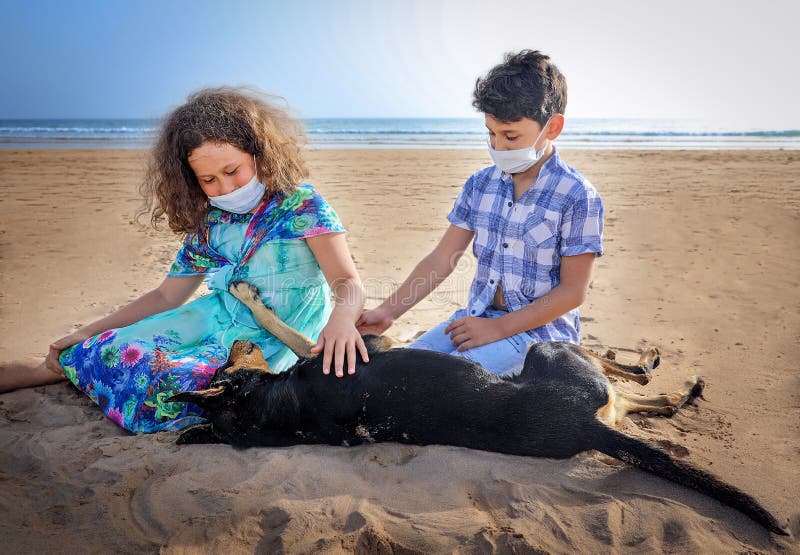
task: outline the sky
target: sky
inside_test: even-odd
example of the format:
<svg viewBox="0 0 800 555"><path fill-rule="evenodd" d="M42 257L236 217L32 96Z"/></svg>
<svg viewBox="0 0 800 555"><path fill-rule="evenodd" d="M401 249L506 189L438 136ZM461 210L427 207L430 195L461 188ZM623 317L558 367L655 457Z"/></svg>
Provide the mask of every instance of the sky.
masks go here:
<svg viewBox="0 0 800 555"><path fill-rule="evenodd" d="M274 1L222 0L104 0L0 0L0 119L35 118L157 118L183 102L191 90L214 85L252 85L286 98L299 117L476 117L470 99L476 78L486 73L507 52L528 48L546 52L566 76L569 92L567 117L703 119L748 127L800 129L798 58L800 54L800 0L672 0L668 1L578 0L292 0Z"/></svg>

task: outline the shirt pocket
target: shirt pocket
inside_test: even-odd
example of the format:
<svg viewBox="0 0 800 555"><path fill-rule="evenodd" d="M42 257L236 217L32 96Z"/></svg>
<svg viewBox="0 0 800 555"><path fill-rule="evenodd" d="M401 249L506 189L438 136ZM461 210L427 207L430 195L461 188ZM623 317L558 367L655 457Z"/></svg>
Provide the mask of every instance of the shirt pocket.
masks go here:
<svg viewBox="0 0 800 555"><path fill-rule="evenodd" d="M524 234L524 239L526 250L535 250L543 248L554 248L557 241L557 227L558 223L552 218L541 215L535 215L526 222L526 230Z"/></svg>

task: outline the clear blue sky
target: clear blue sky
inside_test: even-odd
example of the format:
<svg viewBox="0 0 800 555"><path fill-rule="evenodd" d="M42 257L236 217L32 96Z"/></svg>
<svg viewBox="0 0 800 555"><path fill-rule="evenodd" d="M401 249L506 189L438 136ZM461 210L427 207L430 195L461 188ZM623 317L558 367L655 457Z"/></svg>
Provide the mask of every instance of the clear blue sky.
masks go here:
<svg viewBox="0 0 800 555"><path fill-rule="evenodd" d="M522 1L452 0L326 0L272 1L140 0L0 0L0 118L158 117L182 102L188 92L206 85L251 84L286 98L302 117L459 117L476 115L470 106L473 80L501 60L503 52L534 47L551 55L568 79L569 90L568 117L654 117L721 119L725 122L800 128L798 60L800 53L800 0L671 0L667 2L574 0Z"/></svg>

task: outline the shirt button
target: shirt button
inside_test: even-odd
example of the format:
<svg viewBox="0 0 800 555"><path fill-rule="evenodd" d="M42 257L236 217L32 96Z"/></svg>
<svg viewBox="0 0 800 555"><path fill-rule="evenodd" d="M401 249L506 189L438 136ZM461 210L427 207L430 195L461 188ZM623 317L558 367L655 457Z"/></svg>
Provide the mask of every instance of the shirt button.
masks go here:
<svg viewBox="0 0 800 555"><path fill-rule="evenodd" d="M472 309L471 314L474 315L476 314L476 310L473 310Z"/></svg>
<svg viewBox="0 0 800 555"><path fill-rule="evenodd" d="M508 243L503 243L503 248L508 248Z"/></svg>
<svg viewBox="0 0 800 555"><path fill-rule="evenodd" d="M508 203L509 208L510 207L511 207L513 203L510 201Z"/></svg>
<svg viewBox="0 0 800 555"><path fill-rule="evenodd" d="M490 279L489 282L490 284L494 284L494 280L492 279Z"/></svg>

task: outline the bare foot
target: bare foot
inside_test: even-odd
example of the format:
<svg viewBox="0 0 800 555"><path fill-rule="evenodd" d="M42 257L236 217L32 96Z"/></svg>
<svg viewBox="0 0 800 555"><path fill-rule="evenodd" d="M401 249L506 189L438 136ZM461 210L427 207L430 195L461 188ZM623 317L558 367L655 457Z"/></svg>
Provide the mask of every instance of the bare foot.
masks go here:
<svg viewBox="0 0 800 555"><path fill-rule="evenodd" d="M44 363L37 360L18 360L0 364L0 394L22 388L51 384L66 380L66 376L61 376L56 374L47 368Z"/></svg>

